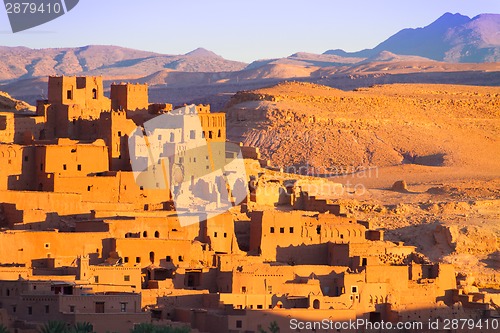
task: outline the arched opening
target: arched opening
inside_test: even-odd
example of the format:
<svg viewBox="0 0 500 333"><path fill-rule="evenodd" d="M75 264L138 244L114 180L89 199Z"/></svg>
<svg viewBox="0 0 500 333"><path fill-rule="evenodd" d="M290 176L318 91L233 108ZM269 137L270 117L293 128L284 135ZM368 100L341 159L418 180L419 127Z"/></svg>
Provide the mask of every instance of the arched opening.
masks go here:
<svg viewBox="0 0 500 333"><path fill-rule="evenodd" d="M97 90L95 87L92 91L92 97L93 99L97 99Z"/></svg>
<svg viewBox="0 0 500 333"><path fill-rule="evenodd" d="M154 237L157 238L161 237L160 236L160 233L157 231L155 231Z"/></svg>
<svg viewBox="0 0 500 333"><path fill-rule="evenodd" d="M155 259L155 254L152 250L149 255L150 259L150 262L153 263L154 263Z"/></svg>
<svg viewBox="0 0 500 333"><path fill-rule="evenodd" d="M319 309L320 307L320 301L317 299L313 301L313 308L315 309Z"/></svg>
<svg viewBox="0 0 500 333"><path fill-rule="evenodd" d="M148 237L148 235L147 231L145 231L144 230L143 235L144 238Z"/></svg>

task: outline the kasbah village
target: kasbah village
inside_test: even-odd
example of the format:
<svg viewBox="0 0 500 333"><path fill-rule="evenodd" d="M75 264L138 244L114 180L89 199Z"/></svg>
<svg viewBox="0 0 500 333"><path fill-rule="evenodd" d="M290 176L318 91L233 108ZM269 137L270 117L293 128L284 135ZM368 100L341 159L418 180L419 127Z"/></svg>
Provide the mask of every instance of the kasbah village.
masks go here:
<svg viewBox="0 0 500 333"><path fill-rule="evenodd" d="M406 324L400 332L456 332L467 320L470 332L498 332L500 295L478 291L465 280L458 279L453 265L432 262L411 246L384 239L384 232L368 221L359 220L331 197L343 187L324 178L283 172L262 159L258 149L237 144L226 145L226 114L210 112L209 104L179 108L169 104L149 104L147 84L111 84L110 98L105 97L102 77L49 77L48 98L37 102L36 112L0 112L0 324L17 333L39 332L39 328L49 321L61 321L69 324L90 323L96 333L127 332L144 323L184 328L192 332L228 333L277 332L382 332L381 323L388 325ZM160 166L155 177L165 180L153 186L142 186L134 173L131 162L130 135L148 121L175 112L176 123L153 133L164 138L159 150L181 152L154 160L146 152L143 157L147 163ZM239 150L244 162L247 191L241 201L217 179L212 184L197 180L200 170L215 171L235 158ZM201 200L188 212L175 209L175 196L188 197L195 190L206 194L211 199L205 204ZM189 154L190 141L206 141L207 149ZM189 184L183 191L172 191L179 182ZM210 214L228 201L230 209ZM181 223L186 214L197 223ZM191 126L194 116L202 126Z"/></svg>

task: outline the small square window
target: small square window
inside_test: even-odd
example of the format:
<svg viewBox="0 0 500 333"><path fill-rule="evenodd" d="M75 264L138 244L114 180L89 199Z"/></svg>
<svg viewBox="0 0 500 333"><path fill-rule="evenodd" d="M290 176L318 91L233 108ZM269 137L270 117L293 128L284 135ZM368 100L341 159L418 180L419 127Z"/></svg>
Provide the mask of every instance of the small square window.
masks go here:
<svg viewBox="0 0 500 333"><path fill-rule="evenodd" d="M127 308L127 303L120 303L120 312L126 312Z"/></svg>
<svg viewBox="0 0 500 333"><path fill-rule="evenodd" d="M99 283L99 276L94 276L94 283Z"/></svg>
<svg viewBox="0 0 500 333"><path fill-rule="evenodd" d="M351 289L352 294L353 293L357 293L358 289L357 291L357 286L352 286Z"/></svg>
<svg viewBox="0 0 500 333"><path fill-rule="evenodd" d="M130 280L130 275L125 275L124 277L124 281L129 282Z"/></svg>
<svg viewBox="0 0 500 333"><path fill-rule="evenodd" d="M124 257L124 263L128 263L129 261L129 257Z"/></svg>
<svg viewBox="0 0 500 333"><path fill-rule="evenodd" d="M289 230L290 233L294 233L294 227L290 227Z"/></svg>
<svg viewBox="0 0 500 333"><path fill-rule="evenodd" d="M242 328L242 320L237 320L236 323L236 328Z"/></svg>
<svg viewBox="0 0 500 333"><path fill-rule="evenodd" d="M224 238L227 238L227 233L224 233Z"/></svg>
<svg viewBox="0 0 500 333"><path fill-rule="evenodd" d="M214 238L218 237L217 236L217 232L214 232Z"/></svg>
<svg viewBox="0 0 500 333"><path fill-rule="evenodd" d="M80 171L82 170L82 168L81 164L78 164L77 166L77 170Z"/></svg>
<svg viewBox="0 0 500 333"><path fill-rule="evenodd" d="M44 246L44 248L49 249L50 249L50 243L45 243Z"/></svg>
<svg viewBox="0 0 500 333"><path fill-rule="evenodd" d="M171 262L171 256L166 256L166 260L165 258L166 262Z"/></svg>
<svg viewBox="0 0 500 333"><path fill-rule="evenodd" d="M63 170L67 170L67 165L65 164L63 164Z"/></svg>
<svg viewBox="0 0 500 333"><path fill-rule="evenodd" d="M121 137L122 135L121 131L118 131L118 137Z"/></svg>
<svg viewBox="0 0 500 333"><path fill-rule="evenodd" d="M181 262L185 261L184 260L183 256L178 256L178 260Z"/></svg>
<svg viewBox="0 0 500 333"><path fill-rule="evenodd" d="M270 227L270 233L274 233L275 232L275 228L274 227Z"/></svg>
<svg viewBox="0 0 500 333"><path fill-rule="evenodd" d="M141 257L136 257L136 258L135 262L138 263L142 262L141 261Z"/></svg>
<svg viewBox="0 0 500 333"><path fill-rule="evenodd" d="M284 227L281 227L280 229L280 233L284 233Z"/></svg>
<svg viewBox="0 0 500 333"><path fill-rule="evenodd" d="M69 308L69 312L74 313L75 311L75 306L74 305L70 305Z"/></svg>

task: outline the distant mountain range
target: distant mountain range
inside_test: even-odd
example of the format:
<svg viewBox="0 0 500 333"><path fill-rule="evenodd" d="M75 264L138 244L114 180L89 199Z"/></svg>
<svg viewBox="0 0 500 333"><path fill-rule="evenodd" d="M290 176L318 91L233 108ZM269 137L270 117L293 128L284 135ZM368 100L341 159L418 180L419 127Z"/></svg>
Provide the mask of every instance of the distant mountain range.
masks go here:
<svg viewBox="0 0 500 333"><path fill-rule="evenodd" d="M24 47L0 47L0 81L31 78L52 75L99 75L111 77L141 77L165 69L187 72L216 72L235 71L243 69L246 65L245 63L227 60L210 51L200 48L183 55L167 55L113 46L91 46L72 48L32 49Z"/></svg>
<svg viewBox="0 0 500 333"><path fill-rule="evenodd" d="M340 50L331 50L321 54L298 52L284 58L257 60L250 64L228 60L208 50L200 48L182 55L168 55L113 46L89 46L73 48L32 49L24 47L0 47L0 91L5 91L15 98L34 104L36 100L46 98L47 76L52 75L103 75L106 88L113 82L147 83L150 87L150 99L156 102L184 103L189 101L210 103L220 109L232 93L242 90L255 89L287 80L307 81L347 90L376 84L399 83L443 83L500 86L500 14L482 14L471 19L463 15L447 13L431 24L423 28L402 30L374 48L350 53Z"/></svg>
<svg viewBox="0 0 500 333"><path fill-rule="evenodd" d="M229 76L231 72L244 71L239 77L247 77L272 76L276 74L278 78L286 77L291 69L273 68L274 64L296 67L311 67L324 68L344 66L359 66L362 62L377 61L383 52L400 56L417 56L420 62L425 59L453 63L479 63L500 61L500 14L482 14L472 18L458 14L446 13L427 27L401 30L374 48L351 53L340 50L330 50L321 55L299 52L285 58L254 61L250 65L240 62L228 60L208 50L200 48L182 55L168 55L113 46L89 46L73 48L32 49L24 47L0 47L0 84L15 80L36 78L51 75L101 75L110 79L140 79L158 73L165 76L167 72L204 73L221 73L218 77L223 79ZM264 74L247 72L261 68ZM306 68L305 72L312 71Z"/></svg>
<svg viewBox="0 0 500 333"><path fill-rule="evenodd" d="M500 62L500 14L482 14L472 18L458 14L446 13L434 22L424 28L406 29L400 31L372 49L367 49L356 52L347 52L338 49L326 51L325 54L343 57L351 57L366 58L371 57L383 51L387 51L401 55L411 55L420 56L439 61L476 63L487 62Z"/></svg>

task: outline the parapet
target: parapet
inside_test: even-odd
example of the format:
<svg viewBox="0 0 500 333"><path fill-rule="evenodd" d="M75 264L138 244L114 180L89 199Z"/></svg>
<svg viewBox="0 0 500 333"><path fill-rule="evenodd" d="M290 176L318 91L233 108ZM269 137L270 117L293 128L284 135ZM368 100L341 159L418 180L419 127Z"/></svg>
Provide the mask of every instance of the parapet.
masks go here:
<svg viewBox="0 0 500 333"><path fill-rule="evenodd" d="M200 104L196 105L196 112L199 114L205 114L210 113L210 105L208 104ZM179 105L174 107L174 110L188 106L188 104L183 104L185 105Z"/></svg>

